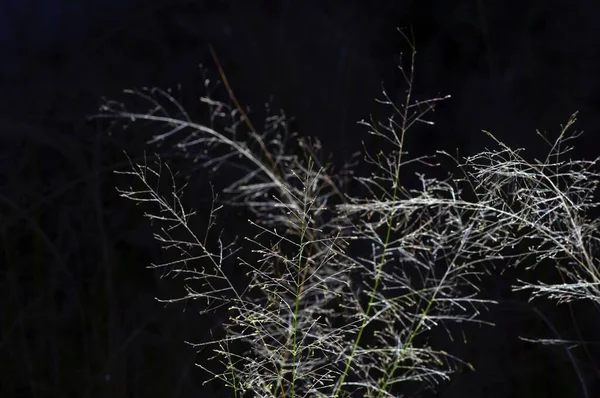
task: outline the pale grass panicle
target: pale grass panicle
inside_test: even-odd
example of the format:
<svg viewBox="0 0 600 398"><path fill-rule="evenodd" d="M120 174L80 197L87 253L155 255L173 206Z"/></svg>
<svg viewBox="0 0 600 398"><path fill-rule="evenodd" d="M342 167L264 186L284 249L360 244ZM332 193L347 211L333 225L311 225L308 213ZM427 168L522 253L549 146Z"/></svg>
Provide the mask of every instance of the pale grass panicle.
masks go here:
<svg viewBox="0 0 600 398"><path fill-rule="evenodd" d="M364 158L377 172L363 177L347 168L333 174L331 165L322 161L319 142L290 134L284 114L269 115L261 133L251 124L245 110L208 97L202 99L210 114L209 124L195 124L168 93L157 89L129 92L149 103L148 112L130 112L121 104L107 103L101 116L132 125L149 123L156 130L150 141L194 160L193 164L216 171L225 166L241 169L240 177L214 196L207 231L197 231L189 226L193 213L182 205L183 192L167 164L134 164L125 173L136 178L138 187L120 190L123 197L146 203L147 216L157 223L157 240L166 248L179 250L176 260L154 265L184 277L187 293L179 299L203 302L205 313L220 312L226 316L211 340L192 343L203 354L209 353L220 366L200 365L212 380L231 388L234 397L392 397L414 386L434 386L447 379L455 368L470 365L428 342L428 333L435 328L446 328L450 322L483 322L476 316L489 302L478 297L480 276L496 266L505 267L551 259L566 280L559 285L520 281L515 288L531 290L532 297L545 296L562 301L587 299L599 302L600 276L594 252L598 242L597 221L585 218L599 177L592 169L596 162L564 160L565 144L577 136L568 132L575 119L570 119L544 161L526 161L519 152L494 139L498 149L455 161L462 176L439 180L419 173L420 189L404 189L402 169L409 163L432 164L434 157L409 158L404 146L406 133L432 121L425 119L443 97L426 100L413 99L415 50L412 46L408 66L399 68L407 83L404 101L396 105L384 90L380 103L391 111L388 120L363 122L369 133L386 143L389 152L372 154L365 147ZM252 216L248 222L256 233L234 242L223 242L216 230L221 207L242 207ZM344 183L350 178L361 185L366 195L359 197L344 193ZM228 257L236 262L236 271L248 276L244 284L231 280L231 272L224 264ZM165 176L169 178L167 193L158 188ZM356 245L367 248L357 253L350 249ZM521 253L513 248L530 247Z"/></svg>

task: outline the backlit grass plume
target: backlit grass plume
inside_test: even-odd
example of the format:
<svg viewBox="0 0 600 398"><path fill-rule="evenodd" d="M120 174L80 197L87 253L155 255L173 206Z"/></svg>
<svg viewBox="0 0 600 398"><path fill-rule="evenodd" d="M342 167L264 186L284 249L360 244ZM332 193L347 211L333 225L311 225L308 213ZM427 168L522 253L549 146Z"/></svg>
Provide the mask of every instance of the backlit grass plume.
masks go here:
<svg viewBox="0 0 600 398"><path fill-rule="evenodd" d="M533 256L536 261L551 259L566 278L562 285L523 282L516 287L563 301L582 298L598 301L600 276L593 252L597 244L597 222L584 218L599 176L590 170L594 162L558 160L565 154L568 124L544 161L527 162L520 153L495 140L498 149L457 161L463 176L441 180L418 174L419 189L405 189L403 171L410 162L435 163L435 157L410 158L405 147L406 134L426 134L419 126L430 124L428 115L442 98L419 100L413 97L415 51L413 47L408 67L399 67L406 81L405 99L397 105L384 91L380 103L390 111L388 119L363 122L367 131L381 141L388 150L373 154L366 147L363 159L375 172L360 176L350 164L338 172L322 158L319 141L290 134L284 114L270 115L259 133L226 84L232 104L202 98L210 115L208 124L195 124L169 93L157 89L128 92L144 104L146 111L130 111L122 103L108 102L101 116L134 127L152 127L151 142L191 160L193 165L218 173L225 167L238 178L214 196L213 207L206 211L207 230L194 230L191 221L195 213L185 208L182 199L184 193L170 167L159 160L152 164L135 164L125 173L136 178L135 187L121 190L122 196L142 203L157 228L156 238L166 250L178 252L171 261L154 265L185 279L186 294L179 299L202 302L204 313L219 313L223 320L208 341L193 342L203 357L198 363L212 380L229 387L233 397L392 397L417 386L433 386L449 377L454 368L466 365L427 338L434 328L446 328L451 322L478 321L477 316L487 301L478 298L478 278L495 266L517 265ZM240 208L252 217L236 221L249 224L255 233L232 242L223 242L218 233L219 210ZM347 182L360 185L363 196L344 193ZM531 246L526 252L518 252L525 243ZM233 278L234 274L242 274L247 279Z"/></svg>

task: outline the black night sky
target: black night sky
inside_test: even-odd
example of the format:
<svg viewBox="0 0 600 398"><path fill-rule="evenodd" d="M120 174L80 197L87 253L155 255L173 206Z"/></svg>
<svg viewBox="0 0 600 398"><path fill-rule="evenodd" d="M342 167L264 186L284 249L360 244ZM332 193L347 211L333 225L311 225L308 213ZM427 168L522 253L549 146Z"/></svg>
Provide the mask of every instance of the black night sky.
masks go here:
<svg viewBox="0 0 600 398"><path fill-rule="evenodd" d="M195 366L196 351L186 343L204 340L221 320L197 317L193 303L168 304L156 300L182 295L181 280L164 278L147 265L163 257L142 208L120 197L115 187L129 184L117 171L128 169L127 156L134 159L162 151L133 130L110 131L103 120L91 119L106 99L122 99L122 89L149 87L169 88L194 121L207 124L207 113L197 99L204 94L204 79L220 79L213 51L241 105L251 108L250 117L260 121L266 103L292 117L291 128L301 136L316 136L339 165L371 139L357 122L381 111L375 101L384 86L391 99L400 100L406 88L397 65L409 49L398 28L413 32L417 50L414 94L421 98L449 95L433 112L434 125L406 138L410 155L431 154L440 149L467 157L493 144L481 130L487 130L510 146L525 148L532 157L546 155L535 129L555 138L573 113L579 111L576 129L586 132L575 142L574 156L592 159L600 154L600 3L590 0L544 0L488 2L481 0L290 1L114 0L1 0L0 5L0 349L0 397L232 397L216 382L204 386L205 374ZM510 270L484 281L485 294L500 302L481 316L497 326L465 326L466 345L460 331L446 349L474 365L475 371L463 371L435 391L419 392L417 396L492 398L600 397L600 312L589 300L568 307L543 300L528 303L526 295L511 292L510 285L524 270ZM212 196L205 189L208 178L227 180L227 176L199 174L197 184L188 187L200 214ZM228 213L218 225L225 241L244 234L246 222L240 214ZM536 345L522 340L519 336L555 337L555 332L568 341L580 337L591 343L572 347ZM215 94L227 100L223 87Z"/></svg>

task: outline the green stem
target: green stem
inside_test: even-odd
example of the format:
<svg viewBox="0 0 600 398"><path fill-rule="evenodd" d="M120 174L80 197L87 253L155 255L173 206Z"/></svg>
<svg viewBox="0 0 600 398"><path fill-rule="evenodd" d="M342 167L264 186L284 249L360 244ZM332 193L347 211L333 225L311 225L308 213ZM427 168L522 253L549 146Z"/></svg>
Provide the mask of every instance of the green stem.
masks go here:
<svg viewBox="0 0 600 398"><path fill-rule="evenodd" d="M339 395L341 387L347 376L354 357L367 323L367 320L374 302L374 298L380 283L381 276L385 262L386 251L390 241L394 213L392 210L388 216L386 235L384 240L383 251L380 262L379 262L372 291L371 292L369 301L358 333L353 345L352 350L346 364L345 368L334 392L333 396L337 398ZM398 194L400 166L402 157L402 152L405 130L403 127L399 144L399 150L393 189L392 202L396 201Z"/></svg>

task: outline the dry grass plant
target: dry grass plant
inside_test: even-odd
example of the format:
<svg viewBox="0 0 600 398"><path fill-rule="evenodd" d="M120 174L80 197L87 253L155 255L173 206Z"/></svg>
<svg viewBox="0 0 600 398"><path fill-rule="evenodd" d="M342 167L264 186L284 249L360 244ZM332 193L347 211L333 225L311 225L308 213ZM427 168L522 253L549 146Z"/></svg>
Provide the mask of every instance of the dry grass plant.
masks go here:
<svg viewBox="0 0 600 398"><path fill-rule="evenodd" d="M420 189L404 189L402 168L413 161L431 165L435 157L408 158L404 137L419 124L430 124L426 117L444 97L418 101L413 98L415 49L412 45L408 67L399 67L407 86L404 102L396 105L384 90L380 103L391 111L388 120L363 122L370 132L385 143L389 151L372 154L365 147L365 159L377 172L367 176L353 176L351 169L333 174L331 165L321 162L318 142L286 134L286 117L276 114L267 119L264 132L258 133L237 101L228 104L206 97L201 100L210 109L211 123L195 124L167 92L155 90L130 92L150 105L148 112L130 112L121 104L108 102L101 117L128 123L148 123L159 130L152 139L191 156L201 167L214 169L233 164L245 173L217 196L209 213L210 226L204 233L191 229L189 219L195 214L182 205L182 191L167 164L132 164L132 169L123 173L132 176L141 186L120 191L123 197L145 204L148 217L160 226L155 238L167 249L178 250L178 259L154 266L185 278L187 294L179 299L202 301L206 313L220 311L227 317L212 340L193 344L203 353L210 353L222 366L218 369L202 365L212 379L230 387L235 397L395 397L409 384L433 386L447 378L456 366L468 365L427 341L428 332L455 322L482 322L476 317L488 301L478 298L478 280L495 265L508 266L552 260L565 278L564 285L522 282L515 288L530 290L533 297L547 296L560 302L578 299L600 300L600 274L594 253L597 243L597 221L585 218L599 177L592 169L596 162L561 160L569 150L564 144L577 136L568 134L574 118L569 121L543 161L528 161L517 151L494 139L499 149L456 161L464 176L442 180L419 175ZM224 242L214 233L220 208L237 205L249 210L256 235L244 237L242 242ZM245 244L250 244L254 255L236 258L238 270L248 276L246 284L234 283L223 262ZM369 194L360 198L343 193L344 176L351 176ZM359 242L370 249L355 256L349 248ZM159 188L166 177L171 188L166 194Z"/></svg>

